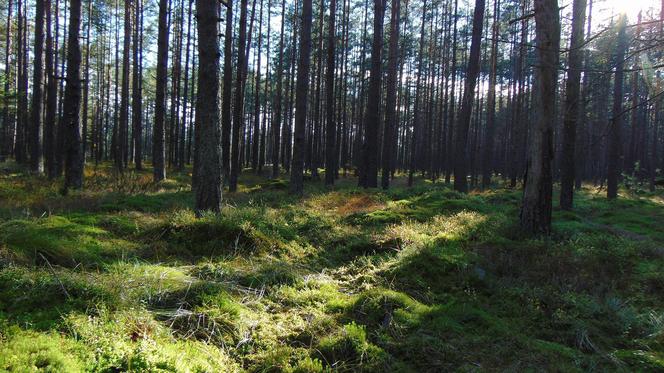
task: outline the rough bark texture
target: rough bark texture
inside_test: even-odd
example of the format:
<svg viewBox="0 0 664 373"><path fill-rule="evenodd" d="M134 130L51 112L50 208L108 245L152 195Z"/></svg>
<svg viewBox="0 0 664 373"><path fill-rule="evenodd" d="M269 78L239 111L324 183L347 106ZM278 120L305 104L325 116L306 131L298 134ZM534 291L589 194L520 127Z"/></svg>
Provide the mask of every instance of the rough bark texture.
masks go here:
<svg viewBox="0 0 664 373"><path fill-rule="evenodd" d="M43 173L44 169L43 148L43 120L42 122L43 92L42 80L43 72L43 64L42 60L44 41L44 0L36 0L35 23L34 50L33 75L33 85L31 115L31 128L30 139L31 143L30 150L30 168L32 172L39 173Z"/></svg>
<svg viewBox="0 0 664 373"><path fill-rule="evenodd" d="M330 13L328 25L327 56L327 63L325 81L326 79L326 120L325 157L325 185L333 185L335 180L336 162L336 134L335 107L334 86L335 80L334 76L335 64L335 32L336 10L336 0L330 0Z"/></svg>
<svg viewBox="0 0 664 373"><path fill-rule="evenodd" d="M301 33L299 47L300 52L298 63L296 87L295 119L294 138L290 184L290 192L294 194L303 194L303 177L305 146L305 131L308 102L309 75L310 65L312 13L312 0L302 0L301 26L300 33Z"/></svg>
<svg viewBox="0 0 664 373"><path fill-rule="evenodd" d="M583 61L584 28L586 7L586 0L574 0L573 9L572 31L570 43L569 62L569 67L566 85L566 94L564 116L562 153L561 162L561 184L560 205L562 209L570 210L573 206L573 196L574 194L576 142L577 125L579 113L581 72Z"/></svg>
<svg viewBox="0 0 664 373"><path fill-rule="evenodd" d="M523 229L528 232L535 234L549 234L551 229L552 197L552 167L553 151L552 136L555 119L555 113L557 74L559 61L560 27L558 4L557 0L535 0L534 4L536 29L537 63L534 92L535 123L530 133L525 185L520 215L520 222Z"/></svg>
<svg viewBox="0 0 664 373"><path fill-rule="evenodd" d="M497 69L498 39L500 34L500 0L494 0L494 15L492 29L491 54L490 59L490 65L489 88L487 94L487 113L484 150L482 165L482 188L490 187L493 170L493 161L495 126L496 125L495 118L496 117L495 108Z"/></svg>
<svg viewBox="0 0 664 373"><path fill-rule="evenodd" d="M623 14L618 21L618 44L615 59L616 63L614 83L613 104L613 116L610 122L608 146L607 167L607 198L612 199L617 198L618 182L618 175L621 173L620 160L622 153L622 143L621 145L623 94L624 59L627 48L626 23L626 18Z"/></svg>
<svg viewBox="0 0 664 373"><path fill-rule="evenodd" d="M380 108L382 72L382 61L381 57L382 53L384 9L384 0L374 0L374 9L373 38L371 56L371 66L366 110L365 113L365 132L363 161L365 174L363 178L363 187L368 188L373 188L377 187L378 164L378 133L380 117Z"/></svg>
<svg viewBox="0 0 664 373"><path fill-rule="evenodd" d="M165 122L166 94L168 59L168 26L167 22L168 12L168 0L159 0L159 12L157 57L155 107L155 116L153 134L153 178L156 183L166 178L165 165L165 133L164 126Z"/></svg>
<svg viewBox="0 0 664 373"><path fill-rule="evenodd" d="M275 104L275 112L272 130L273 138L273 144L272 155L273 161L272 166L272 177L276 179L279 175L280 153L280 136L282 117L283 75L284 63L284 31L286 20L286 16L285 9L286 1L282 0L281 23L280 33L279 52L277 70L277 80Z"/></svg>
<svg viewBox="0 0 664 373"><path fill-rule="evenodd" d="M473 25L471 46L467 72L460 112L457 125L455 144L454 179L454 189L464 193L468 191L467 176L468 160L467 141L472 111L473 101L477 79L480 67L480 53L482 29L484 18L485 0L476 0L473 21Z"/></svg>
<svg viewBox="0 0 664 373"><path fill-rule="evenodd" d="M70 0L70 20L68 32L67 59L67 67L66 84L64 102L64 117L63 117L65 137L65 170L64 191L65 193L70 189L81 189L83 181L83 172L82 151L80 129L81 80L80 75L81 54L79 40L79 33L81 18L81 0Z"/></svg>
<svg viewBox="0 0 664 373"><path fill-rule="evenodd" d="M221 117L222 117L222 158L223 170L225 182L228 182L228 175L230 168L230 140L232 125L232 113L231 109L232 91L232 71L233 73L232 59L233 9L232 11L233 0L226 1L226 17L225 21L226 25L224 39L224 50L223 93Z"/></svg>
<svg viewBox="0 0 664 373"><path fill-rule="evenodd" d="M394 148L394 130L396 126L397 94L397 73L399 59L400 17L400 0L392 0L392 5L390 21L390 34L388 55L387 76L387 89L385 109L385 119L383 139L381 187L385 189L389 188L390 178Z"/></svg>
<svg viewBox="0 0 664 373"><path fill-rule="evenodd" d="M241 0L240 8L239 31L237 54L235 97L235 104L233 110L233 120L231 158L231 167L229 181L229 191L233 192L237 190L237 183L240 171L240 131L243 126L244 110L244 82L246 58L245 50L246 46L246 24L248 0Z"/></svg>
<svg viewBox="0 0 664 373"><path fill-rule="evenodd" d="M142 97L141 82L140 82L142 63L139 53L140 23L141 12L142 8L141 4L142 0L137 0L135 3L135 25L134 29L133 58L132 94L132 136L134 148L134 162L137 170L142 170Z"/></svg>
<svg viewBox="0 0 664 373"><path fill-rule="evenodd" d="M196 200L195 210L199 213L206 211L219 212L221 208L222 194L222 176L221 129L219 125L219 47L217 15L218 0L196 0L197 17L199 62L198 73L198 93L196 103L196 136L199 137L195 151L199 153L196 159L199 173L195 190Z"/></svg>

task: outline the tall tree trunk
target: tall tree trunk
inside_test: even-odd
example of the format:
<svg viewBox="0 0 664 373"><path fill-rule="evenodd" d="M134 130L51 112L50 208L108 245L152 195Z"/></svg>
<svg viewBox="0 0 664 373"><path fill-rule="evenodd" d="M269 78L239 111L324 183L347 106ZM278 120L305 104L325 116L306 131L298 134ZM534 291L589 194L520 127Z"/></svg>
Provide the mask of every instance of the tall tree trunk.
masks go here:
<svg viewBox="0 0 664 373"><path fill-rule="evenodd" d="M136 170L142 170L142 138L143 134L142 127L142 97L141 80L142 60L139 51L141 37L140 28L140 20L142 8L142 0L135 0L135 19L133 50L133 64L132 87L132 136L134 147L134 161Z"/></svg>
<svg viewBox="0 0 664 373"><path fill-rule="evenodd" d="M222 177L221 130L219 124L219 49L218 10L219 4L217 0L196 0L198 38L199 65L198 72L198 91L196 103L196 126L197 146L195 151L199 153L196 159L198 172L195 191L196 197L196 210L199 214L204 211L219 212L221 208L222 194Z"/></svg>
<svg viewBox="0 0 664 373"><path fill-rule="evenodd" d="M275 114L272 129L273 139L272 160L273 158L272 177L276 179L279 175L280 147L280 136L282 116L283 75L284 49L284 31L286 20L286 16L285 9L286 1L282 0L281 22L280 37L278 52L279 54L277 68L277 80L275 104Z"/></svg>
<svg viewBox="0 0 664 373"><path fill-rule="evenodd" d="M153 178L156 183L166 178L165 165L165 132L164 127L165 121L166 99L167 72L168 66L168 0L159 0L159 7L157 59L155 105L155 116L153 134Z"/></svg>
<svg viewBox="0 0 664 373"><path fill-rule="evenodd" d="M254 122L252 136L252 156L251 165L254 172L258 171L260 137L260 90L261 86L260 82L261 76L262 39L263 11L263 0L260 0L258 32L257 59L256 65L254 73L255 77L254 92Z"/></svg>
<svg viewBox="0 0 664 373"><path fill-rule="evenodd" d="M325 160L325 185L334 185L336 167L336 134L334 84L335 56L335 42L336 0L330 0L330 12L328 24L327 56L326 77L326 119Z"/></svg>
<svg viewBox="0 0 664 373"><path fill-rule="evenodd" d="M302 0L302 7L300 36L299 43L299 56L297 72L295 114L294 142L293 147L292 165L290 179L290 192L294 194L303 194L303 178L305 143L305 131L308 101L309 76L310 64L312 16L312 0Z"/></svg>
<svg viewBox="0 0 664 373"><path fill-rule="evenodd" d="M33 85L31 115L31 128L30 139L31 143L30 150L30 168L32 172L43 174L44 169L43 146L43 122L42 118L43 96L43 88L42 84L43 68L44 26L44 0L36 0L35 23L34 50L33 75Z"/></svg>
<svg viewBox="0 0 664 373"><path fill-rule="evenodd" d="M222 122L222 153L223 175L224 183L228 183L230 165L231 141L230 141L232 126L232 112L231 108L232 92L232 78L233 68L232 64L233 24L233 0L227 0L226 5L225 32L224 49L223 94L221 114Z"/></svg>
<svg viewBox="0 0 664 373"><path fill-rule="evenodd" d="M246 75L246 60L247 56L245 52L247 34L246 29L248 0L241 0L240 7L239 32L237 54L237 67L235 91L235 104L233 110L233 121L231 153L231 167L229 181L229 191L234 193L237 189L237 184L240 171L240 132L243 127L244 111L244 78Z"/></svg>
<svg viewBox="0 0 664 373"><path fill-rule="evenodd" d="M558 0L535 0L534 4L536 28L536 39L538 63L536 70L535 104L536 118L534 127L530 133L529 150L524 191L520 215L520 222L523 230L536 234L549 234L551 229L552 197L552 168L553 150L552 137L555 114L557 75L559 60L560 30Z"/></svg>
<svg viewBox="0 0 664 373"><path fill-rule="evenodd" d="M56 138L57 136L56 120L57 108L57 63L54 58L54 53L58 53L54 49L54 40L51 29L52 17L51 0L46 0L45 6L46 16L46 25L45 66L47 83L46 90L46 105L44 123L44 147L47 175L49 179L53 179L58 176L58 158L57 154L58 150Z"/></svg>
<svg viewBox="0 0 664 373"><path fill-rule="evenodd" d="M572 26L572 31L570 43L569 62L569 67L566 85L566 96L565 103L562 152L560 205L562 209L571 210L573 206L575 171L576 141L577 125L579 113L580 89L581 72L583 61L584 26L585 22L586 0L574 0Z"/></svg>
<svg viewBox="0 0 664 373"><path fill-rule="evenodd" d="M65 129L65 170L64 191L66 194L69 189L81 189L83 181L83 172L82 151L80 129L81 81L80 76L81 54L79 42L79 32L81 20L81 0L70 0L70 17L68 34L67 51L67 65L66 84L64 101L64 114L63 118Z"/></svg>
<svg viewBox="0 0 664 373"><path fill-rule="evenodd" d="M621 135L622 127L623 93L624 61L626 52L628 47L627 43L626 28L626 16L622 15L618 21L618 42L615 60L616 62L614 84L613 101L613 116L610 122L609 133L607 163L607 199L613 199L617 198L618 184L618 176L621 171L620 161L622 150Z"/></svg>
<svg viewBox="0 0 664 373"><path fill-rule="evenodd" d="M24 7L23 2L26 0L18 0L17 23L17 102L18 106L17 109L16 138L14 147L15 159L17 163L24 163L26 156L26 128L27 122L26 118L27 100L27 76L24 66L26 62L25 53L26 52L24 44L26 43L24 35Z"/></svg>
<svg viewBox="0 0 664 373"><path fill-rule="evenodd" d="M480 53L482 30L484 19L485 0L476 0L473 21L472 37L470 53L466 78L456 134L455 143L454 178L454 189L464 193L468 191L467 179L468 169L468 158L467 141L472 109L475 88L480 67Z"/></svg>
<svg viewBox="0 0 664 373"><path fill-rule="evenodd" d="M496 123L495 122L496 115L495 108L496 87L497 77L497 67L498 39L500 35L500 0L494 0L491 48L489 86L487 94L487 116L484 151L482 165L482 188L490 187L493 168L494 140Z"/></svg>
<svg viewBox="0 0 664 373"><path fill-rule="evenodd" d="M7 4L7 14L5 36L5 61L3 101L2 121L4 141L0 145L0 153L3 155L7 155L11 153L14 139L14 127L13 118L10 114L10 106L9 102L10 90L10 83L12 79L11 69L13 61L11 60L12 40L12 17L13 1L9 0Z"/></svg>
<svg viewBox="0 0 664 373"><path fill-rule="evenodd" d="M388 190L390 181L390 173L392 166L393 153L397 149L394 149L394 133L397 122L397 78L399 58L400 53L399 49L400 27L400 0L392 0L390 23L390 29L387 74L387 88L385 108L385 119L383 139L381 187Z"/></svg>
<svg viewBox="0 0 664 373"><path fill-rule="evenodd" d="M365 138L363 160L365 167L365 174L363 187L368 188L373 188L377 187L378 162L378 135L380 116L381 85L382 75L382 60L381 56L382 52L383 34L384 4L384 0L374 0L374 10L373 39L371 57L371 69L368 92L367 105L365 115Z"/></svg>
<svg viewBox="0 0 664 373"><path fill-rule="evenodd" d="M193 2L190 1L187 16L187 31L185 53L184 87L184 91L182 109L181 123L180 127L178 169L183 172L185 168L186 152L185 146L186 142L187 107L188 103L189 70L190 47L191 37L190 39L191 27L191 20L192 6ZM191 130L191 123L190 125L190 132Z"/></svg>
<svg viewBox="0 0 664 373"><path fill-rule="evenodd" d="M83 101L82 103L83 107L82 114L82 162L85 164L88 141L88 109L90 65L90 29L92 25L92 1L88 1L87 16L86 39L85 53L86 53L84 73Z"/></svg>

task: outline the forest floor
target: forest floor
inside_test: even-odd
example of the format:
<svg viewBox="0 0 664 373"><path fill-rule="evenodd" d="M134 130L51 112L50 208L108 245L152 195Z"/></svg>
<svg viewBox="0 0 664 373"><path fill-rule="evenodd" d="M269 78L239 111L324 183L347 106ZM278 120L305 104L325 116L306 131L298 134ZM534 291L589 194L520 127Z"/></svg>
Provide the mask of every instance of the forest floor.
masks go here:
<svg viewBox="0 0 664 373"><path fill-rule="evenodd" d="M304 197L290 197L284 180L270 180L244 173L238 193L225 193L222 215L195 218L188 175L172 173L166 181L154 186L150 171L113 176L108 165L86 168L85 191L60 196L60 184L21 173L12 163L0 164L0 371L175 371L190 372L254 371L258 372L381 371L664 371L664 193L621 192L619 200L609 203L602 192L589 187L577 194L575 212L554 211L554 234L549 239L532 239L520 234L517 223L521 192L496 185L493 190L460 195L444 184L421 181L409 189L400 177L390 191L358 189L354 178L342 178L334 189L325 189L320 182L307 182Z"/></svg>

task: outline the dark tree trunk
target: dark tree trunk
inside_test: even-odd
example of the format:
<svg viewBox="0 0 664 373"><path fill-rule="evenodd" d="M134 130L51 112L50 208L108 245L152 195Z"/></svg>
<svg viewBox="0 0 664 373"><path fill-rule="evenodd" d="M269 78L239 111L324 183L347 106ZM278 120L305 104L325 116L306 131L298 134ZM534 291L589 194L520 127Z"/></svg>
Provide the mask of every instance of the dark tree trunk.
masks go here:
<svg viewBox="0 0 664 373"><path fill-rule="evenodd" d="M155 109L155 116L153 134L153 178L156 183L166 178L165 165L165 133L164 126L165 120L166 98L167 73L168 63L168 0L159 0L159 7L158 42L156 78Z"/></svg>
<svg viewBox="0 0 664 373"><path fill-rule="evenodd" d="M273 158L272 177L276 179L279 175L280 145L280 136L282 117L283 74L284 50L284 31L286 20L286 16L285 9L286 1L282 0L281 22L280 37L278 52L277 78L274 119L272 129L273 139L272 160Z"/></svg>
<svg viewBox="0 0 664 373"><path fill-rule="evenodd" d="M335 110L334 84L335 56L335 42L336 0L330 0L330 13L328 27L327 54L326 78L326 120L325 157L325 185L334 185L335 175L337 167L336 162L336 133Z"/></svg>
<svg viewBox="0 0 664 373"><path fill-rule="evenodd" d="M221 208L222 194L222 173L221 130L219 124L219 45L217 16L219 4L217 0L196 0L199 62L198 75L198 91L196 103L196 126L197 146L194 150L199 153L196 159L198 172L195 190L196 200L195 210L199 213L206 211L219 212Z"/></svg>
<svg viewBox="0 0 664 373"><path fill-rule="evenodd" d="M51 29L52 17L51 1L47 0L45 4L46 6L46 26L45 65L47 83L46 90L46 103L44 123L44 149L47 175L49 179L53 179L58 176L57 151L57 143L56 139L57 135L56 123L57 105L57 64L54 58L55 51L53 45L54 41Z"/></svg>
<svg viewBox="0 0 664 373"><path fill-rule="evenodd" d="M135 0L135 19L133 51L133 65L132 88L132 136L134 147L134 161L136 170L142 170L142 138L143 134L142 129L142 94L140 78L141 78L142 62L139 52L140 40L141 36L140 31L140 20L142 8L142 0Z"/></svg>
<svg viewBox="0 0 664 373"><path fill-rule="evenodd" d="M496 123L495 102L496 93L497 69L498 39L500 35L500 0L494 0L494 9L492 29L491 54L490 59L490 69L489 86L487 94L487 116L484 151L482 165L482 188L490 187L493 170L494 140Z"/></svg>
<svg viewBox="0 0 664 373"><path fill-rule="evenodd" d="M471 46L467 72L460 112L456 130L455 147L454 176L454 189L464 193L468 191L467 179L468 169L468 161L467 140L472 111L473 100L476 83L480 67L480 53L482 30L484 18L485 0L476 0L473 21L473 25Z"/></svg>
<svg viewBox="0 0 664 373"><path fill-rule="evenodd" d="M226 10L224 44L224 58L223 95L221 116L222 118L222 158L224 182L228 184L228 179L230 167L230 150L231 141L230 141L232 125L232 112L231 108L232 92L232 74L233 70L232 63L232 56L233 12L232 8L233 4L233 0L228 0L226 4Z"/></svg>
<svg viewBox="0 0 664 373"><path fill-rule="evenodd" d="M243 127L244 109L244 84L246 57L245 51L247 34L246 30L247 12L248 0L241 0L240 7L239 33L237 53L237 67L235 93L235 104L233 110L233 123L231 157L231 166L229 182L229 191L234 192L237 190L237 184L240 171L240 132Z"/></svg>
<svg viewBox="0 0 664 373"><path fill-rule="evenodd" d="M627 49L626 22L626 16L622 15L618 22L618 42L615 59L616 62L614 84L613 105L613 116L610 122L609 133L607 163L607 199L613 199L617 198L618 184L618 176L621 171L620 162L622 145L621 140L622 124L624 60Z"/></svg>
<svg viewBox="0 0 664 373"><path fill-rule="evenodd" d="M567 210L571 210L573 206L575 173L576 139L578 117L580 112L579 108L580 100L580 88L581 72L583 61L584 28L586 7L586 0L574 0L572 26L569 57L569 67L566 85L566 94L564 116L563 137L561 167L561 181L560 204L561 208Z"/></svg>
<svg viewBox="0 0 664 373"><path fill-rule="evenodd" d="M44 42L44 0L36 0L35 23L34 50L33 75L33 83L30 134L30 168L32 172L41 174L44 170L43 145L43 122L42 118L43 96L43 88L42 84L43 70L43 61L42 61Z"/></svg>
<svg viewBox="0 0 664 373"><path fill-rule="evenodd" d="M180 123L179 147L178 154L179 154L178 161L178 169L184 172L186 160L186 135L187 113L188 98L189 76L190 49L191 37L190 38L191 30L191 18L193 1L192 3L190 0L187 15L187 26L185 54L184 85L184 89L182 109L182 113ZM190 127L189 131L191 131L191 123Z"/></svg>
<svg viewBox="0 0 664 373"><path fill-rule="evenodd" d="M5 36L5 58L4 91L2 119L3 140L0 144L0 154L7 155L11 153L14 140L14 127L13 118L10 114L9 96L10 94L10 83L12 79L11 69L12 65L11 55L12 45L12 32L11 34L13 1L9 0L7 4L7 14Z"/></svg>
<svg viewBox="0 0 664 373"><path fill-rule="evenodd" d="M305 131L308 101L309 76L310 64L312 16L312 0L302 0L301 28L300 30L299 51L300 49L297 72L295 114L295 119L294 138L290 184L290 192L294 194L303 194L303 178L305 143Z"/></svg>
<svg viewBox="0 0 664 373"><path fill-rule="evenodd" d="M390 181L390 173L392 166L393 153L396 149L393 148L394 144L394 133L397 122L397 78L399 58L400 53L399 49L400 27L400 0L392 0L392 5L390 23L390 30L387 71L387 90L385 108L385 121L383 139L381 187L388 190Z"/></svg>
<svg viewBox="0 0 664 373"><path fill-rule="evenodd" d="M255 75L254 94L254 111L252 139L252 156L251 165L254 172L258 171L260 137L260 93L261 83L260 85L261 73L262 31L263 16L263 0L260 0L258 32L257 59L254 73Z"/></svg>
<svg viewBox="0 0 664 373"><path fill-rule="evenodd" d="M371 57L371 69L368 92L367 104L365 114L365 132L363 161L365 174L363 178L364 182L362 186L366 188L373 188L377 187L378 162L378 135L380 116L380 108L382 71L382 58L381 60L383 37L384 0L374 0L374 10L373 39Z"/></svg>
<svg viewBox="0 0 664 373"><path fill-rule="evenodd" d="M551 229L552 197L552 168L553 150L552 137L555 114L557 75L559 60L560 28L558 0L535 0L534 4L536 28L537 62L535 90L534 88L536 118L533 129L530 133L529 149L523 198L520 215L521 226L525 231L535 234L549 234Z"/></svg>
<svg viewBox="0 0 664 373"><path fill-rule="evenodd" d="M80 76L81 54L79 42L79 32L81 20L81 0L70 0L70 17L68 35L66 87L65 90L63 119L65 128L65 171L64 190L65 194L69 189L81 189L83 181L83 172L82 151L80 129L81 81Z"/></svg>

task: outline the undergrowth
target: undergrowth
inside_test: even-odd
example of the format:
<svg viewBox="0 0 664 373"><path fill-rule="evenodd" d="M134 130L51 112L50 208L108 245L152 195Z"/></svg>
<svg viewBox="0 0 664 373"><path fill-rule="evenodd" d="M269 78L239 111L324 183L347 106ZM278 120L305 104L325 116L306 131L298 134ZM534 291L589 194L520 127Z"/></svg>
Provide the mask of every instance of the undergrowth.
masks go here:
<svg viewBox="0 0 664 373"><path fill-rule="evenodd" d="M633 194L625 190L617 201L609 202L589 186L578 193L574 212L554 210L554 232L550 238L527 237L517 227L520 192L502 187L463 196L441 183L420 181L413 187L397 186L387 191L357 189L354 179L342 179L331 190L311 181L302 199L287 195L287 181L244 175L238 193L226 194L222 214L197 218L190 208L192 199L188 174L174 174L163 183L153 184L148 173L114 174L106 164L86 171L86 191L60 196L57 183L24 174L16 167L4 167L0 179L0 371L91 371L265 372L390 371L664 371L664 200L660 192Z"/></svg>

